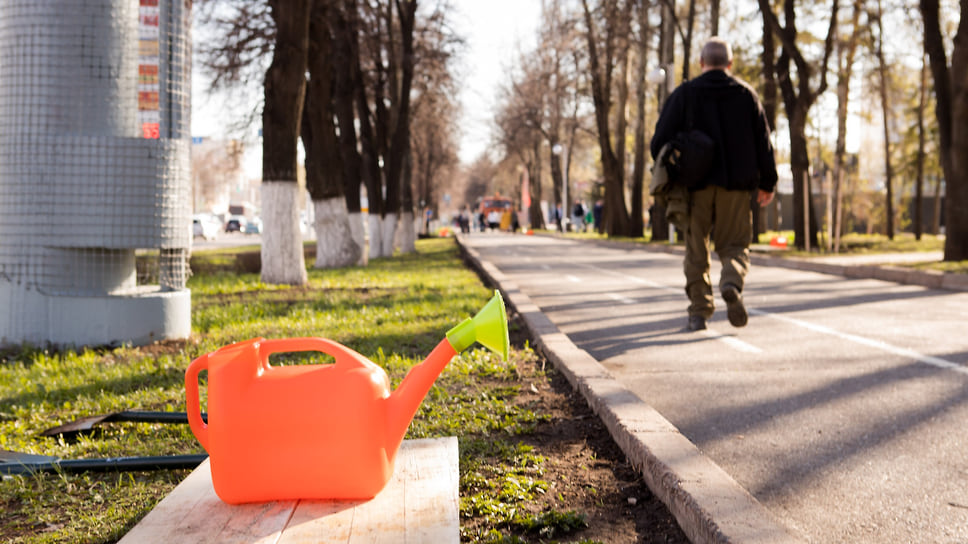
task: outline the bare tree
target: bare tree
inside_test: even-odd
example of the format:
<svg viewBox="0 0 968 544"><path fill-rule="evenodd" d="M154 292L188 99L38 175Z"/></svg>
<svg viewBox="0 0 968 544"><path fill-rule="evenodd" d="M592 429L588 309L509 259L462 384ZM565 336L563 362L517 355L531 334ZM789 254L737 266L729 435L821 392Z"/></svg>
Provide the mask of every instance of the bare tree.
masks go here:
<svg viewBox="0 0 968 544"><path fill-rule="evenodd" d="M228 141L206 141L193 147L191 159L194 211L199 213L205 209L211 212L212 205L218 201L220 195L228 191L230 186L242 176L242 156L244 149L244 144L236 139Z"/></svg>
<svg viewBox="0 0 968 544"><path fill-rule="evenodd" d="M926 108L928 65L925 59L926 55L921 54L922 68L919 74L917 118L917 125L918 145L916 159L916 171L915 206L913 219L915 239L921 240L924 226L923 213L923 191L925 168L925 155L926 133L924 113Z"/></svg>
<svg viewBox="0 0 968 544"><path fill-rule="evenodd" d="M602 0L593 12L587 0L582 0L586 27L585 32L588 49L590 80L603 173L605 197L604 206L604 230L610 236L625 236L629 234L630 221L625 199L625 166L624 162L625 126L625 103L614 104L612 95L616 69L627 66L628 46L628 27L631 5L630 1L614 0ZM614 113L617 119L616 125L622 128L615 131L614 138L610 126L610 116ZM620 72L620 77L624 77L624 72Z"/></svg>
<svg viewBox="0 0 968 544"><path fill-rule="evenodd" d="M893 168L891 150L891 129L893 118L889 97L891 84L891 79L884 51L884 35L883 12L881 0L877 0L875 11L868 15L874 24L871 28L872 35L876 25L878 34L872 36L872 42L875 56L878 62L877 68L883 127L884 165L885 170L884 179L886 194L885 208L886 232L888 238L893 240L895 231L893 180Z"/></svg>
<svg viewBox="0 0 968 544"><path fill-rule="evenodd" d="M576 31L576 20L562 6L561 2L556 0L543 5L537 49L520 54L508 87L502 90L502 106L496 122L506 157L513 157L517 164L524 167L529 189L529 221L533 229L545 226L540 204L542 196L541 161L549 160L552 192L551 205L560 204L564 216L570 208L564 194L579 196L565 189L566 182L570 185L569 171L576 155L577 134L584 123L579 117L579 111L585 100L581 94L581 65L584 61L578 46L579 35Z"/></svg>
<svg viewBox="0 0 968 544"><path fill-rule="evenodd" d="M837 114L838 128L835 149L833 174L833 221L832 230L833 252L839 252L843 225L843 187L846 170L845 165L848 107L849 92L856 52L863 27L860 23L860 16L863 11L864 0L854 0L851 18L851 23L846 30L850 33L839 38L837 44L837 69L838 73L837 88L838 105Z"/></svg>
<svg viewBox="0 0 968 544"><path fill-rule="evenodd" d="M775 69L789 124L791 163L794 185L794 227L796 246L801 249L817 247L817 223L811 197L809 169L809 154L807 146L806 130L810 108L827 88L827 68L835 37L839 8L839 0L832 0L829 12L830 19L824 43L822 59L818 65L811 64L804 56L800 48L796 23L797 10L795 0L783 0L784 25L780 22L768 0L758 0L761 12L771 31L782 43L781 51L775 65ZM819 74L819 82L814 86L813 77ZM795 82L791 68L795 68L796 78Z"/></svg>
<svg viewBox="0 0 968 544"><path fill-rule="evenodd" d="M938 123L941 161L945 177L945 232L944 260L949 261L968 260L968 165L968 101L968 1L960 0L960 19L952 53L951 66L948 65L941 28L939 4L938 0L920 0L920 8L924 24L925 48L929 56L936 97L936 115Z"/></svg>
<svg viewBox="0 0 968 544"><path fill-rule="evenodd" d="M544 228L544 218L540 206L542 195L541 176L542 142L546 141L546 136L541 127L545 126L544 89L539 78L525 68L520 79L501 91L500 106L495 119L498 143L503 149L506 160L515 160L524 167L528 177L531 205L528 211L531 228ZM552 182L554 193L552 205L560 200L560 192L561 168L556 156L551 155ZM482 197L483 193L475 196Z"/></svg>

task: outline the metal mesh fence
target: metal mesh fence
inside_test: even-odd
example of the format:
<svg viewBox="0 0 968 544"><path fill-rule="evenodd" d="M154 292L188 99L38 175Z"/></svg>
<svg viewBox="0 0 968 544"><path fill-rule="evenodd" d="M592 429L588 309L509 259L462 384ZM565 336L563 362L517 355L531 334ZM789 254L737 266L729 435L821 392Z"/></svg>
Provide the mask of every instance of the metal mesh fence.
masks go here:
<svg viewBox="0 0 968 544"><path fill-rule="evenodd" d="M177 290L185 288L191 236L190 173L190 0L0 0L0 282L8 288L55 296L102 296L129 295L149 290ZM9 319L30 309L9 308Z"/></svg>

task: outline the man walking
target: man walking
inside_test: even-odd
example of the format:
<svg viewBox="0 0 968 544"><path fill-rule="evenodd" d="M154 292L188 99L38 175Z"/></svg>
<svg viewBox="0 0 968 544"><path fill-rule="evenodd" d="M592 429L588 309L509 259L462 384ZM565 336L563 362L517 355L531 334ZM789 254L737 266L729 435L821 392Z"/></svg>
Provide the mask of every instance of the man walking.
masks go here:
<svg viewBox="0 0 968 544"><path fill-rule="evenodd" d="M749 318L741 296L750 265L749 250L752 234L751 191L757 191L758 204L763 207L772 201L777 179L777 173L769 126L759 98L750 85L731 74L732 52L729 43L715 36L703 46L700 60L702 75L681 85L670 95L657 122L651 145L653 160L664 145L686 129L687 108L691 109L692 126L709 135L716 144L711 168L704 181L690 192L689 220L685 235L686 252L684 262L687 295L690 302L688 309L688 328L693 331L705 329L714 312L714 301L710 276L709 240L711 235L722 266L719 288L726 305L729 322L736 327L745 326Z"/></svg>

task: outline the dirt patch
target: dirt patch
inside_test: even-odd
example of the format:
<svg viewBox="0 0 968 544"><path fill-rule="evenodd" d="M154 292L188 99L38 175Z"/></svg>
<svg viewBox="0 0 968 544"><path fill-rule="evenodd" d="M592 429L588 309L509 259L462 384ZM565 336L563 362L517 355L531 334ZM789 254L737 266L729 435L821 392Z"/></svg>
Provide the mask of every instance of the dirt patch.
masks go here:
<svg viewBox="0 0 968 544"><path fill-rule="evenodd" d="M588 527L565 535L533 535L517 530L511 532L519 535L521 542L599 542L613 544L636 543L685 543L689 542L668 510L646 486L639 472L629 464L601 421L591 410L582 396L574 390L566 379L540 357L532 363L534 368L521 368L522 381L516 404L551 417L520 439L544 458L542 479L551 485L548 490L523 506L532 514L551 511L581 513ZM521 347L527 338L518 316L512 316L512 344ZM461 520L462 532L472 535L475 531L474 520Z"/></svg>

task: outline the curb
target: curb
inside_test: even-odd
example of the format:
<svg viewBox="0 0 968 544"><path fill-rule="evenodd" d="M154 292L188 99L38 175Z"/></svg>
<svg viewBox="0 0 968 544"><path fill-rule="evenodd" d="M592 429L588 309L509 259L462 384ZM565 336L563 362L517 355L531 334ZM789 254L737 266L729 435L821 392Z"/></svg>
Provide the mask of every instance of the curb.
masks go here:
<svg viewBox="0 0 968 544"><path fill-rule="evenodd" d="M622 385L592 356L579 348L551 322L519 287L473 249L466 247L458 235L457 240L463 256L486 280L501 290L505 299L523 318L539 350L564 374L574 389L580 392L608 429L613 439L644 478L649 488L669 509L690 541L694 543L726 544L730 543L775 544L804 542L782 526L778 519L723 470L705 455L658 412Z"/></svg>

